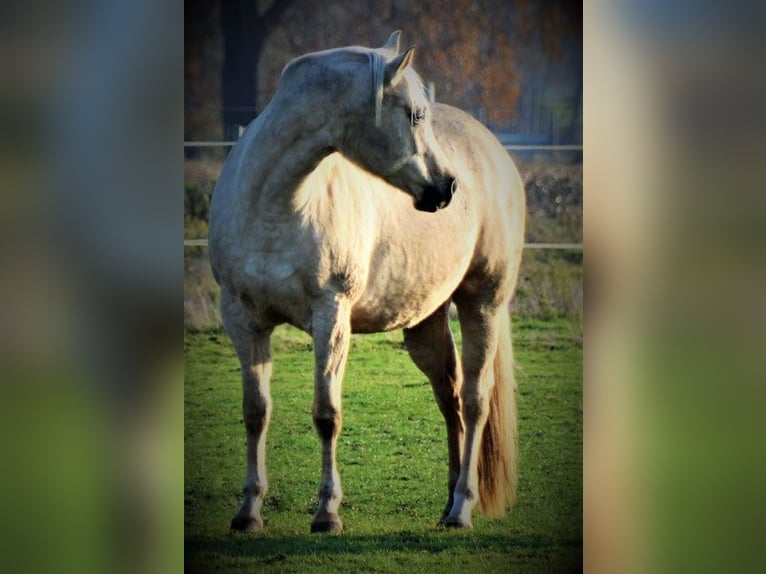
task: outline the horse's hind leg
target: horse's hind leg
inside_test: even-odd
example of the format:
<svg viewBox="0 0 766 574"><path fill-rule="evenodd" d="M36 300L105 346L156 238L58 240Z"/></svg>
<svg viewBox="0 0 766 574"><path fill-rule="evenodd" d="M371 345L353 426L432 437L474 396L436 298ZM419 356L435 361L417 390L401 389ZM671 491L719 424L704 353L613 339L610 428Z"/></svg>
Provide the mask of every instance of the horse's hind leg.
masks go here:
<svg viewBox="0 0 766 574"><path fill-rule="evenodd" d="M336 446L342 423L341 400L341 385L350 342L350 305L343 299L334 299L317 310L312 319L312 335L314 340L315 358L315 391L313 413L314 425L321 441L322 453L322 473L318 496L318 509L311 525L311 532L334 532L342 530L342 523L337 512L342 498L340 478L336 465Z"/></svg>
<svg viewBox="0 0 766 574"><path fill-rule="evenodd" d="M237 300L227 298L222 291L222 313L226 329L235 346L241 365L243 392L243 416L247 437L247 457L246 476L243 489L243 503L231 522L231 529L243 531L258 531L264 527L261 510L267 487L265 456L266 435L271 411L270 382L272 366L270 347L271 329L257 330L246 322Z"/></svg>
<svg viewBox="0 0 766 574"><path fill-rule="evenodd" d="M420 370L428 377L435 397L446 423L449 460L448 491L448 501L441 518L441 523L445 520L454 503L453 495L458 479L460 470L461 448L464 430L460 412L460 372L454 340L450 331L448 315L449 303L445 303L435 313L413 328L404 330L405 344L411 357Z"/></svg>
<svg viewBox="0 0 766 574"><path fill-rule="evenodd" d="M446 526L472 528L471 513L473 508L479 500L479 489L478 466L483 431L489 415L490 407L490 395L494 382L493 365L498 343L499 312L507 312L503 306L500 310L482 306L458 302L458 313L461 326L463 383L461 388L462 416L465 427L465 432L459 477L455 486L453 506L443 522Z"/></svg>

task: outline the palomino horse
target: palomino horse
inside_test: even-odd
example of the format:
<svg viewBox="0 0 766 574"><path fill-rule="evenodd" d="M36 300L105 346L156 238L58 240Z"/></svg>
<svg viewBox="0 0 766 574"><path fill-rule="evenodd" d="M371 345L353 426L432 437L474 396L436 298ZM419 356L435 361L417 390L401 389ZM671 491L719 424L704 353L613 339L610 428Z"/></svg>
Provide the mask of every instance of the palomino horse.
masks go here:
<svg viewBox="0 0 766 574"><path fill-rule="evenodd" d="M449 498L440 522L446 526L471 527L471 511L478 501L489 515L503 515L515 495L516 411L508 305L514 288L523 244L525 200L522 182L510 158L491 133L465 113L446 105L429 103L418 75L411 69L412 48L399 55L399 31L381 48L348 47L303 55L286 66L274 98L233 147L218 181L210 208L209 243L213 272L220 286L223 323L234 344L242 368L244 421L247 435L247 462L243 504L231 522L232 529L257 531L264 527L261 509L267 489L265 442L270 417L271 333L278 324L289 323L313 336L315 357L313 419L323 449L318 509L311 525L312 532L342 530L338 510L342 495L335 450L341 426L341 385L351 334L403 329L409 355L428 378L446 423L449 458ZM456 304L463 338L461 362L448 326L449 302Z"/></svg>

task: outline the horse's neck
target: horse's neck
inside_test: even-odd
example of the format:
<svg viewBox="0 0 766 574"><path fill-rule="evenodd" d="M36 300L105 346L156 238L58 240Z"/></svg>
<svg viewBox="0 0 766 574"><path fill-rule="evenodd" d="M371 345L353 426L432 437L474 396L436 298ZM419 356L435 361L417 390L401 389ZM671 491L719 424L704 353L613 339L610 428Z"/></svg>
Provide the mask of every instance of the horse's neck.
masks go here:
<svg viewBox="0 0 766 574"><path fill-rule="evenodd" d="M254 159L247 193L254 194L255 206L259 213L277 216L294 212L294 197L305 179L333 149L334 136L324 125L316 123L315 118L303 117L310 114L300 111L296 112L296 107L284 98L276 99L264 110L262 119L249 142L244 142L249 148L243 156L243 161Z"/></svg>

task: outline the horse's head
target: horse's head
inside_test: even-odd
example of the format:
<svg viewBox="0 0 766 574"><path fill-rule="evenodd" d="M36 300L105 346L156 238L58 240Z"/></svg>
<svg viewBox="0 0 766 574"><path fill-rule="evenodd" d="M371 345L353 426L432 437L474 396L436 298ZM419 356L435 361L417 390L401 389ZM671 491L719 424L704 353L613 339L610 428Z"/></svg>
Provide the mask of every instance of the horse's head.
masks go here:
<svg viewBox="0 0 766 574"><path fill-rule="evenodd" d="M399 33L397 30L383 47L367 51L368 61L367 74L359 74L353 93L344 94L343 110L345 123L340 151L364 168L411 195L418 210L433 212L448 205L457 187L455 176L433 132L431 121L431 109L420 78L411 67L414 48L399 54ZM370 101L370 84L373 88Z"/></svg>

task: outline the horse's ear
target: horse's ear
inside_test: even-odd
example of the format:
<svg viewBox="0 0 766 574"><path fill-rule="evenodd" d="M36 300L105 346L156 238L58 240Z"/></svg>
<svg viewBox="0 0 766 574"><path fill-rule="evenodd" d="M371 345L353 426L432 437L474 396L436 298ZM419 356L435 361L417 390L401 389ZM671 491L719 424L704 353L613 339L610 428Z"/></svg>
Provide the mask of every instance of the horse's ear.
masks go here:
<svg viewBox="0 0 766 574"><path fill-rule="evenodd" d="M390 36L386 42L381 48L381 50L388 52L392 58L399 53L399 43L401 34L401 30L395 30Z"/></svg>
<svg viewBox="0 0 766 574"><path fill-rule="evenodd" d="M414 52L414 47L412 47L386 64L385 75L385 86L395 86L401 79L405 70L411 63Z"/></svg>

